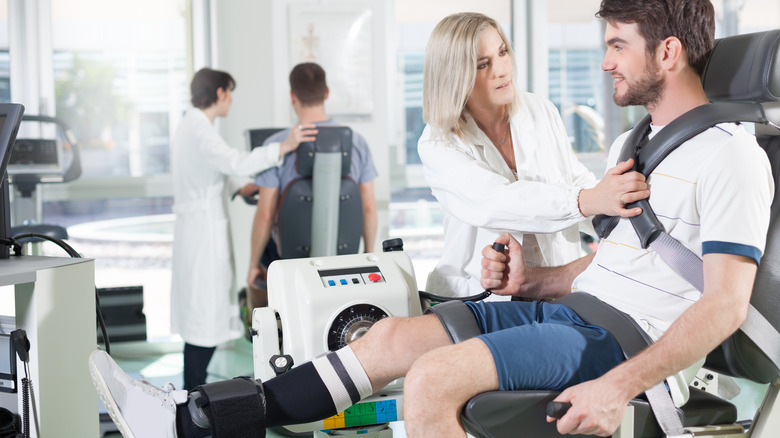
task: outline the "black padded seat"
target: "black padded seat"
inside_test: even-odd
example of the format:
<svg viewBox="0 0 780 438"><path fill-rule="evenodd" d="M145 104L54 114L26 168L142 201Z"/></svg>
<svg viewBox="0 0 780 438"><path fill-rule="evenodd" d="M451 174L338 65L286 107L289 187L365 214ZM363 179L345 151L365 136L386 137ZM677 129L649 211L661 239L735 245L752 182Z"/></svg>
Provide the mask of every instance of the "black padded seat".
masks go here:
<svg viewBox="0 0 780 438"><path fill-rule="evenodd" d="M560 393L547 391L493 391L480 394L472 398L466 405L461 419L469 432L477 436L491 438L518 436L520 430L523 437L552 437L563 436L557 433L555 423L547 423L538 419L546 417L546 405ZM685 427L719 424L733 424L737 419L737 410L734 405L716 396L696 388L691 388L691 394L688 403L677 410ZM636 398L629 403L634 409L634 437L639 438L655 438L663 435L646 400L642 398ZM584 435L564 435L568 437L587 437Z"/></svg>

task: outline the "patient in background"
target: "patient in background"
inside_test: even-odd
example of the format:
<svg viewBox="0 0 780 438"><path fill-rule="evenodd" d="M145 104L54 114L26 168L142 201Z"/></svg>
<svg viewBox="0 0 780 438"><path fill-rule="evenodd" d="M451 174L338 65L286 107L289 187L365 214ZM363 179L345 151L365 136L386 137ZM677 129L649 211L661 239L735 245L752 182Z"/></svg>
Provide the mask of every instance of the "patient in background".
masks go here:
<svg viewBox="0 0 780 438"><path fill-rule="evenodd" d="M258 174L254 183L260 187L260 195L257 205L251 235L251 249L247 282L248 286L250 309L267 305L267 290L263 287L266 277L268 264L280 258L273 235L280 196L289 183L303 177L296 171L296 156L292 154L285 158L280 166ZM326 72L316 63L303 63L294 67L289 75L291 104L298 118L298 123L293 127L270 136L263 144L271 144L285 138L292 133L300 134L303 141L315 141L318 127L341 126L329 118L325 110L325 103L330 91L326 82ZM350 170L348 176L358 183L363 209L363 232L364 252L374 252L377 229L377 212L373 181L378 175L367 143L361 135L353 131L353 144Z"/></svg>

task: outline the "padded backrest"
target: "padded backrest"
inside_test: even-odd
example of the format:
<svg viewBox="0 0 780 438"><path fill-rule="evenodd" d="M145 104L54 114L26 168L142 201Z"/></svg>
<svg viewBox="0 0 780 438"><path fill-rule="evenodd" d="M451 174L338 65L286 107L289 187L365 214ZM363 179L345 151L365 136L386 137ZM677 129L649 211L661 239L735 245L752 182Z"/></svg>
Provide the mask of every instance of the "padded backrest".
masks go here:
<svg viewBox="0 0 780 438"><path fill-rule="evenodd" d="M341 153L341 175L345 176L349 175L351 163L352 143L352 130L347 127L320 127L317 136L317 140L313 142L302 143L297 150L296 163L296 171L303 176L312 176L314 167L314 157L317 152L332 153Z"/></svg>
<svg viewBox="0 0 780 438"><path fill-rule="evenodd" d="M777 101L780 97L780 30L734 36L718 40L702 76L702 83L709 98L714 101L731 101L761 103ZM776 190L772 206L772 213L765 251L757 275L750 303L776 328L780 329L780 243L780 218L777 213L780 209L780 190ZM748 379L766 384L780 376L780 371L756 346L745 334L739 330L708 356L706 367L719 372ZM768 155L777 186L780 167L780 132L774 130L773 134L757 137ZM767 116L771 119L771 114L767 111Z"/></svg>
<svg viewBox="0 0 780 438"><path fill-rule="evenodd" d="M278 240L277 244L280 255L284 259L309 257L312 246L312 225L318 218L313 217L313 185L316 180L313 174L314 160L317 153L337 153L341 155L341 183L337 201L339 207L337 241L337 255L354 254L358 252L363 225L362 204L358 184L348 176L351 164L352 132L348 127L318 127L317 141L301 144L296 153L296 171L303 176L292 181L283 189L278 210L277 231Z"/></svg>
<svg viewBox="0 0 780 438"><path fill-rule="evenodd" d="M290 183L284 191L279 207L279 215L277 223L278 240L277 245L282 259L309 257L312 243L311 231L312 227L312 221L317 219L312 217L312 196L313 190L311 178L301 178ZM363 227L362 202L357 183L349 177L342 177L339 215L337 255L357 254Z"/></svg>
<svg viewBox="0 0 780 438"><path fill-rule="evenodd" d="M716 40L714 48L702 74L702 83L709 99L713 101L730 101L763 103L780 100L780 29L769 31L733 36Z"/></svg>

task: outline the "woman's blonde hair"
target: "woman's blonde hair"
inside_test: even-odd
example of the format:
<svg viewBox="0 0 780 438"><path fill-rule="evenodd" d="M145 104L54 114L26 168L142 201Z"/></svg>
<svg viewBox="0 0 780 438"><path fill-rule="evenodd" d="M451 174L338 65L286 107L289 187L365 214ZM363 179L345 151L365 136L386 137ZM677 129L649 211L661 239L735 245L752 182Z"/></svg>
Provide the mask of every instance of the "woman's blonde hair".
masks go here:
<svg viewBox="0 0 780 438"><path fill-rule="evenodd" d="M483 14L467 12L449 15L438 23L432 33L426 48L423 83L423 119L433 130L434 136L445 136L453 133L458 136L462 136L465 123L466 104L473 90L476 77L478 53L478 41L480 33L488 27L495 28L505 45L512 64L513 74L516 69L514 54L510 42L497 22ZM508 120L515 112L519 104L518 92L507 107L506 116Z"/></svg>

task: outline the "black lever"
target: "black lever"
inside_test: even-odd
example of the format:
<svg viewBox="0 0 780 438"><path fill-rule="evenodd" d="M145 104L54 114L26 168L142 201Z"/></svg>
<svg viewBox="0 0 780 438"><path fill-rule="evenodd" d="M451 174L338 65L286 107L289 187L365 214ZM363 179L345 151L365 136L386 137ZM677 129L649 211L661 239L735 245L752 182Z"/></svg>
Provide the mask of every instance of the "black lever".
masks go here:
<svg viewBox="0 0 780 438"><path fill-rule="evenodd" d="M560 418L564 416L568 410L572 405L568 402L558 402L552 401L547 404L546 409L546 413L548 417L555 418Z"/></svg>

